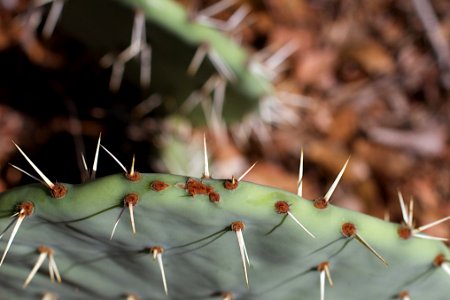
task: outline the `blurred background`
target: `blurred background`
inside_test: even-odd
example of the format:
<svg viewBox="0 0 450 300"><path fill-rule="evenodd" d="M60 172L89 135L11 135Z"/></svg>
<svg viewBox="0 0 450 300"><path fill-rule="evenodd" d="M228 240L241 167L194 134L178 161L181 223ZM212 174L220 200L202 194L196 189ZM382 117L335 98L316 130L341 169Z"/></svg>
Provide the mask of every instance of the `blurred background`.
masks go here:
<svg viewBox="0 0 450 300"><path fill-rule="evenodd" d="M102 143L128 167L131 163L132 154L136 154L136 168L142 172L168 172L200 177L203 171L203 134L206 134L211 173L215 179L241 175L254 161L259 162L244 179L296 192L300 151L304 151L304 195L308 200L323 196L348 158L350 162L340 183L331 199L333 204L399 222L401 218L397 195L399 189L407 200L414 197L416 224L424 224L450 215L450 1L387 0L357 1L353 0L177 1L191 19L219 33L243 49L248 57L259 59L263 74L271 86L270 93L261 98L253 110L246 111L237 117L218 116L203 107L203 116L182 113L183 102L174 101L174 97L189 99L202 98L192 92L203 89L215 62L202 67L194 79L164 68L175 61L185 70L201 46L187 41L186 49L170 46L174 35L165 36L156 21L147 19L146 41L152 48L152 80L148 85L138 84L130 72L119 78L120 84L111 84L112 71L105 61L117 59L130 41L137 14L129 4L144 2L120 0L118 11L126 11L111 23L106 23L111 0L28 1L24 0L0 0L0 190L34 181L8 165L9 162L32 171L15 149L12 140L19 144L52 181L81 183L83 170L81 152L92 165L98 135L102 133ZM121 172L120 167L104 152L100 153L98 176ZM126 38L108 47L95 45L86 26L106 39L122 35ZM220 98L220 92L240 83L231 81L226 88L217 80L210 96ZM239 110L244 110L245 97L234 103L232 94L221 100ZM432 234L450 238L450 226L445 224L433 229ZM59 6L62 14L53 18L56 26L49 33L46 21ZM137 58L129 61L131 70L144 67ZM95 10L104 11L105 19L95 17ZM180 96L175 91L178 85L183 92ZM179 64L177 56L187 57Z"/></svg>

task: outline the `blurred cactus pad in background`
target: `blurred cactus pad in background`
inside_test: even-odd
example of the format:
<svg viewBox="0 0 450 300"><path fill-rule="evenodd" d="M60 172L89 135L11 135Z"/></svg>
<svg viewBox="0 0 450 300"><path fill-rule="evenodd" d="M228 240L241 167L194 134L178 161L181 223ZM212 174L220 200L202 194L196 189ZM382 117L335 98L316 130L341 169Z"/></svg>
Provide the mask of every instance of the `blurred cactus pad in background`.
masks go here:
<svg viewBox="0 0 450 300"><path fill-rule="evenodd" d="M219 1L127 0L0 0L0 299L282 299L417 299L448 300L450 293L450 138L450 18L448 1L334 1L223 0Z"/></svg>

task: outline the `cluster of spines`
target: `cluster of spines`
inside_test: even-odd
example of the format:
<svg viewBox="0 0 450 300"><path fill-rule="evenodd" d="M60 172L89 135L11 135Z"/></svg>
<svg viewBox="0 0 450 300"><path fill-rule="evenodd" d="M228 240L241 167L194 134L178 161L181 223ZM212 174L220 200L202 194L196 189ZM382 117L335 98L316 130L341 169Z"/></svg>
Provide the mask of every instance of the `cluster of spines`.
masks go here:
<svg viewBox="0 0 450 300"><path fill-rule="evenodd" d="M425 230L450 219L447 217L417 228L413 227L413 202L410 200L409 209L407 209L402 196L399 191L399 200L404 223L399 226L398 233L400 238L405 239L415 237L442 241L447 239L420 234ZM13 226L8 242L1 258L0 265L2 265L22 222L34 213L34 204L28 200L18 205L18 212L12 216L17 218L11 222L0 235L0 240L7 230ZM61 282L61 278L53 255L55 250L46 246L37 247L40 256L22 286L27 287L47 257L50 265L48 267L51 280ZM244 240L243 232L245 228L244 221L233 221L222 233L230 230L236 234L243 267L245 283L249 286L248 268L251 264ZM19 151L42 179L37 178L18 167L13 165L13 167L39 181L48 187L51 196L56 199L63 199L68 189L62 184L55 184L49 180L22 150L19 146L15 144ZM201 180L190 178L182 186L189 196L202 195L208 195L211 202L216 203L220 201L220 196L213 187L206 184ZM355 225L350 222L344 222L341 228L342 236L349 239L356 239L381 261L384 265L388 265L387 261L359 234ZM129 172L117 158L100 143L101 135L98 141L93 167L89 178L94 179L97 166L100 146L117 162L124 171L124 176L131 181L139 181L141 177L134 167L135 159L133 155L132 165ZM112 239L123 211L128 207L132 224L132 232L136 233L133 211L133 207L138 203L139 197L137 193L128 193L123 200L124 206L114 224L110 238ZM279 200L274 203L274 211L285 216L282 221L288 216L313 238L315 237L290 211L290 204L283 200ZM148 251L158 263L160 270L165 293L168 294L168 287L162 257L165 250L162 246L153 246L148 248ZM313 204L318 209L325 209L348 163L348 159L328 191L323 197L314 200ZM330 286L333 286L330 269L330 263L326 261L319 264L317 268L320 274L320 291L321 299L325 299L325 279L328 279ZM244 174L237 179L233 176L229 179L223 181L224 188L231 190L238 188L238 184L255 165L254 163ZM450 275L450 262L444 255L438 254L433 262L434 266L442 269ZM168 188L168 184L160 180L154 180L148 185L153 191L160 192ZM303 150L300 156L300 162L297 194L302 197L303 157ZM206 141L204 137L204 149L205 167L202 179L211 179L209 169ZM408 291L399 292L399 299L410 299ZM223 299L231 299L231 293L223 293ZM85 171L89 173L86 166Z"/></svg>

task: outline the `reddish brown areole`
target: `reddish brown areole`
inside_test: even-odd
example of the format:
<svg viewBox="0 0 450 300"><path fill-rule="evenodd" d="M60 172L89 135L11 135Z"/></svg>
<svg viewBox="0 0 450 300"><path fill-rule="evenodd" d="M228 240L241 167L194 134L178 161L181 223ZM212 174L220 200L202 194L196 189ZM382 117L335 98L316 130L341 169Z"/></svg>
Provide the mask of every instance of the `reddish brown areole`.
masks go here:
<svg viewBox="0 0 450 300"><path fill-rule="evenodd" d="M131 181L134 182L139 181L141 178L141 174L139 172L135 171L135 172L132 173L134 174L126 173L125 174L126 178Z"/></svg>
<svg viewBox="0 0 450 300"><path fill-rule="evenodd" d="M168 184L160 180L155 180L150 183L150 188L155 191L158 192L162 191L168 188L169 186Z"/></svg>
<svg viewBox="0 0 450 300"><path fill-rule="evenodd" d="M209 193L209 198L211 202L216 203L220 201L220 197L219 193L212 191L214 192Z"/></svg>
<svg viewBox="0 0 450 300"><path fill-rule="evenodd" d="M317 268L318 271L320 272L324 271L328 266L329 268L329 262L327 261L320 263Z"/></svg>
<svg viewBox="0 0 450 300"><path fill-rule="evenodd" d="M241 231L245 228L245 224L241 221L236 221L231 224L231 230L236 232L237 231Z"/></svg>
<svg viewBox="0 0 450 300"><path fill-rule="evenodd" d="M214 203L216 203L220 201L220 194L214 191L214 187L207 185L200 181L196 180L192 178L189 178L185 184L185 188L190 196L201 195L208 195L210 201Z"/></svg>
<svg viewBox="0 0 450 300"><path fill-rule="evenodd" d="M66 187L62 184L57 184L59 183L55 184L54 185L50 190L51 196L56 199L60 199L64 197L67 193L67 187Z"/></svg>
<svg viewBox="0 0 450 300"><path fill-rule="evenodd" d="M138 194L134 193L130 193L125 196L123 201L124 201L125 206L129 206L130 205L135 206L139 200L139 198Z"/></svg>
<svg viewBox="0 0 450 300"><path fill-rule="evenodd" d="M186 183L186 185L185 187L187 191L190 196L194 196L198 194L208 195L212 190L213 192L213 187L208 186L200 181L196 180L192 178L189 178Z"/></svg>
<svg viewBox="0 0 450 300"><path fill-rule="evenodd" d="M27 201L19 205L19 217L23 217L30 216L33 214L34 208L34 204L31 202Z"/></svg>
<svg viewBox="0 0 450 300"><path fill-rule="evenodd" d="M238 180L233 176L231 179L228 179L224 181L224 188L228 190L233 190L237 188L239 184Z"/></svg>
<svg viewBox="0 0 450 300"><path fill-rule="evenodd" d="M230 292L224 292L220 294L222 295L221 296L223 300L233 300L233 294Z"/></svg>
<svg viewBox="0 0 450 300"><path fill-rule="evenodd" d="M40 253L47 253L49 255L53 255L54 251L52 248L45 246L42 245L38 247L37 250Z"/></svg>
<svg viewBox="0 0 450 300"><path fill-rule="evenodd" d="M275 206L275 211L279 214L286 214L288 213L290 208L288 203L285 201L279 200L281 201L277 201L274 206Z"/></svg>
<svg viewBox="0 0 450 300"><path fill-rule="evenodd" d="M409 297L409 292L407 291L403 291L401 292L400 292L398 297L401 299L403 299L407 297Z"/></svg>
<svg viewBox="0 0 450 300"><path fill-rule="evenodd" d="M433 265L437 267L439 267L444 263L446 262L446 259L444 255L442 254L440 254L436 256L433 262Z"/></svg>
<svg viewBox="0 0 450 300"><path fill-rule="evenodd" d="M344 223L341 228L341 233L346 237L352 237L356 234L357 230L355 225L353 223L347 222L348 223Z"/></svg>
<svg viewBox="0 0 450 300"><path fill-rule="evenodd" d="M409 227L405 226L400 226L397 231L398 234L400 238L407 240L407 239L411 238L412 234L412 230Z"/></svg>
<svg viewBox="0 0 450 300"><path fill-rule="evenodd" d="M328 205L328 203L325 198L319 198L315 200L314 201L314 207L318 209L325 209Z"/></svg>
<svg viewBox="0 0 450 300"><path fill-rule="evenodd" d="M154 255L159 254L163 254L165 250L163 247L159 246L154 246L149 248L150 253L152 253Z"/></svg>

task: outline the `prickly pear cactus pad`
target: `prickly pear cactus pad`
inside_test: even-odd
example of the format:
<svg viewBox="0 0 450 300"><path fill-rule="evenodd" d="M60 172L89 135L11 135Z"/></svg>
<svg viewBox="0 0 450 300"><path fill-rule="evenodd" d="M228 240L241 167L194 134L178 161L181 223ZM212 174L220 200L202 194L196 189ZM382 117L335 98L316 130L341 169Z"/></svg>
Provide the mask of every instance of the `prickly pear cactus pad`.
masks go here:
<svg viewBox="0 0 450 300"><path fill-rule="evenodd" d="M119 174L97 179L81 185L60 184L51 189L41 184L34 184L10 190L0 195L1 229L0 249L3 256L0 271L0 299L50 299L45 297L59 297L63 299L127 299L203 299L342 299L448 299L450 292L449 260L450 252L442 242L414 237L415 230L409 238L399 236L400 225L383 221L363 214L328 205L322 209L317 208L317 203L284 191L237 180L200 179L164 174L141 174L133 171L133 176ZM52 191L61 185L65 188L58 198L54 198Z"/></svg>
<svg viewBox="0 0 450 300"><path fill-rule="evenodd" d="M111 88L118 91L122 80L143 87L143 93L146 97L152 93L157 93L168 99L175 100L177 111L203 120L203 114L200 104L190 108L189 99L196 93L210 95L216 93L206 86L215 86L214 90L223 90L223 105L220 109L226 121L231 123L242 119L245 114L255 110L261 98L273 92L273 86L269 79L249 69L250 54L227 34L210 26L200 24L195 18L191 19L184 7L172 0L154 0L150 1L130 0L66 0L57 24L56 30L82 43L91 55L98 58L101 65L111 70ZM190 66L198 50L203 48L207 49L197 67L192 69ZM173 102L166 107L174 107Z"/></svg>

